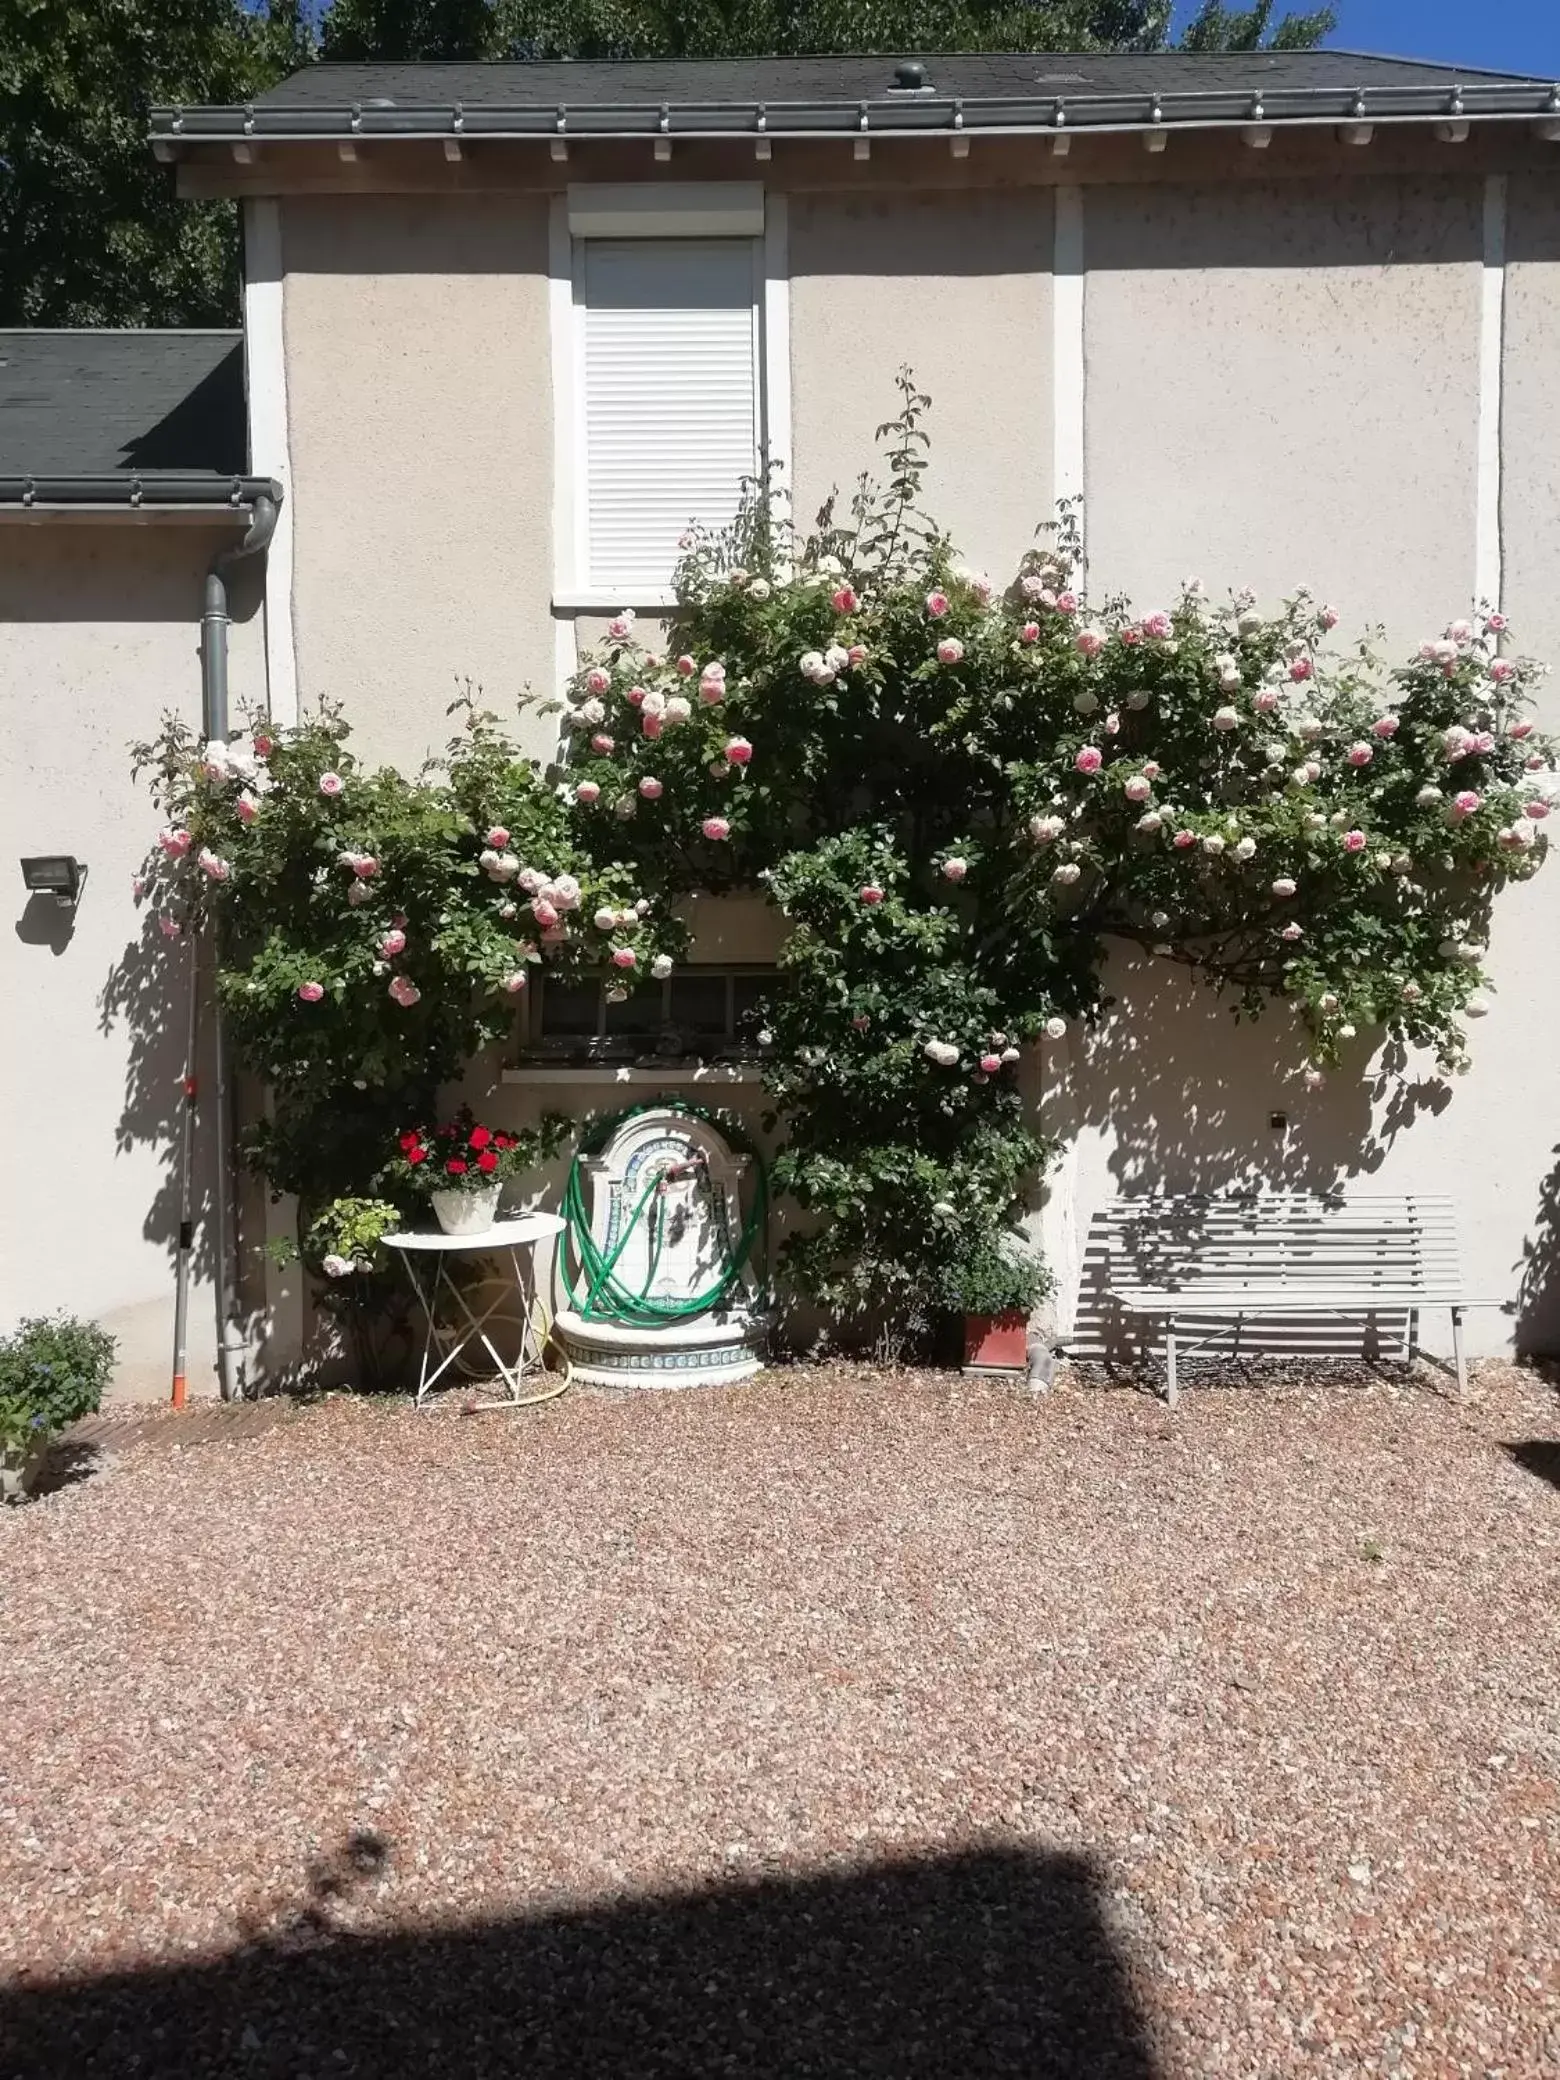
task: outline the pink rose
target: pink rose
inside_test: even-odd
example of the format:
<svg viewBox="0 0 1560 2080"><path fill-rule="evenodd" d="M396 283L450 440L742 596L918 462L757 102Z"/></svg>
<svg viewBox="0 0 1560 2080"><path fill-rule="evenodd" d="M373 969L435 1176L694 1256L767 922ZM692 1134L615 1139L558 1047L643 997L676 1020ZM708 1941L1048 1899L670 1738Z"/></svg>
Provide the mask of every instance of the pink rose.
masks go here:
<svg viewBox="0 0 1560 2080"><path fill-rule="evenodd" d="M529 906L535 922L545 931L558 926L560 914L555 905L544 896L536 896Z"/></svg>
<svg viewBox="0 0 1560 2080"><path fill-rule="evenodd" d="M234 805L236 815L246 826L253 823L258 816L260 809L259 799L250 792L246 791L239 796Z"/></svg>
<svg viewBox="0 0 1560 2080"><path fill-rule="evenodd" d="M642 734L645 739L653 742L658 740L663 732L664 724L662 716L655 714L647 714L642 717Z"/></svg>
<svg viewBox="0 0 1560 2080"><path fill-rule="evenodd" d="M515 970L506 975L503 982L503 987L506 992L512 994L520 992L527 987L527 976L523 970Z"/></svg>
<svg viewBox="0 0 1560 2080"><path fill-rule="evenodd" d="M1396 735L1400 727L1400 718L1394 714L1387 714L1377 719L1372 726L1372 734L1380 739L1389 740Z"/></svg>
<svg viewBox="0 0 1560 2080"><path fill-rule="evenodd" d="M317 981L310 980L299 985L296 993L299 999L307 1003L316 1003L323 999L325 992L324 986Z"/></svg>
<svg viewBox="0 0 1560 2080"><path fill-rule="evenodd" d="M710 816L701 823L702 834L706 839L717 842L727 839L730 833L730 825L728 820L719 816Z"/></svg>
<svg viewBox="0 0 1560 2080"><path fill-rule="evenodd" d="M859 899L862 904L871 907L881 904L884 899L884 890L876 884L868 884L859 889Z"/></svg>
<svg viewBox="0 0 1560 2080"><path fill-rule="evenodd" d="M1280 936L1285 942L1294 943L1303 938L1303 928L1297 923L1291 922L1284 925L1281 930Z"/></svg>
<svg viewBox="0 0 1560 2080"><path fill-rule="evenodd" d="M679 674L685 677L693 676L697 668L695 660L691 655L683 654L676 659L675 668Z"/></svg>
<svg viewBox="0 0 1560 2080"><path fill-rule="evenodd" d="M605 694L611 687L610 673L598 666L590 669L586 674L585 683L588 692L593 695Z"/></svg>
<svg viewBox="0 0 1560 2080"><path fill-rule="evenodd" d="M1080 630L1075 640L1075 646L1079 653L1086 657L1091 658L1099 654L1105 646L1106 638L1103 632L1092 626Z"/></svg>
<svg viewBox="0 0 1560 2080"><path fill-rule="evenodd" d="M1077 597L1072 591L1063 591L1057 595L1055 603L1056 611L1064 615L1071 615L1077 613L1079 602Z"/></svg>
<svg viewBox="0 0 1560 2080"><path fill-rule="evenodd" d="M1176 830L1171 841L1175 849L1188 850L1197 845L1197 837L1195 832L1185 828Z"/></svg>
<svg viewBox="0 0 1560 2080"><path fill-rule="evenodd" d="M1356 854L1364 850L1367 843L1366 834L1356 829L1345 833L1342 840L1343 848L1347 853Z"/></svg>
<svg viewBox="0 0 1560 2080"><path fill-rule="evenodd" d="M510 840L510 831L504 826L494 826L487 831L486 838L486 845L495 849L502 849L508 845Z"/></svg>
<svg viewBox="0 0 1560 2080"><path fill-rule="evenodd" d="M1517 666L1506 658L1496 658L1491 661L1488 668L1490 678L1497 684L1505 684L1517 678Z"/></svg>
<svg viewBox="0 0 1560 2080"><path fill-rule="evenodd" d="M750 762L753 754L753 747L750 741L739 736L731 739L726 743L724 755L729 765L744 766Z"/></svg>
<svg viewBox="0 0 1560 2080"><path fill-rule="evenodd" d="M1314 674L1314 665L1308 657L1302 656L1294 659L1289 665L1289 679L1295 683L1302 683L1311 679Z"/></svg>
<svg viewBox="0 0 1560 2080"><path fill-rule="evenodd" d="M1278 707L1279 695L1272 688L1264 688L1254 696L1253 705L1258 712L1269 713Z"/></svg>
<svg viewBox="0 0 1560 2080"><path fill-rule="evenodd" d="M1134 775L1125 782L1124 792L1127 799L1134 802L1142 802L1147 800L1152 790L1150 781L1142 775Z"/></svg>
<svg viewBox="0 0 1560 2080"><path fill-rule="evenodd" d="M982 1072L987 1075L993 1075L999 1072L1002 1066L1002 1058L1000 1054L988 1053L980 1057L979 1065Z"/></svg>
<svg viewBox="0 0 1560 2080"><path fill-rule="evenodd" d="M319 779L319 791L327 797L333 799L339 797L344 792L344 782L340 776L334 772L325 772Z"/></svg>
<svg viewBox="0 0 1560 2080"><path fill-rule="evenodd" d="M1162 769L1156 760L1146 760L1143 764L1141 769L1145 777L1152 781L1157 780L1161 773Z"/></svg>
<svg viewBox="0 0 1560 2080"><path fill-rule="evenodd" d="M1124 646L1131 647L1139 646L1143 639L1141 628L1135 625L1131 625L1121 630L1119 640Z"/></svg>
<svg viewBox="0 0 1560 2080"><path fill-rule="evenodd" d="M258 733L253 737L253 746L256 757L263 760L269 757L274 747L274 741L268 734Z"/></svg>
<svg viewBox="0 0 1560 2080"><path fill-rule="evenodd" d="M699 698L704 704L713 705L722 702L727 691L725 679L701 679L699 690Z"/></svg>
<svg viewBox="0 0 1560 2080"><path fill-rule="evenodd" d="M852 665L858 665L866 660L868 653L867 646L860 642L854 642L847 647L847 662Z"/></svg>
<svg viewBox="0 0 1560 2080"><path fill-rule="evenodd" d="M1502 613L1490 613L1486 618L1485 625L1490 632L1498 634L1504 632L1508 626L1508 618Z"/></svg>
<svg viewBox="0 0 1560 2080"><path fill-rule="evenodd" d="M1086 745L1076 754L1073 762L1076 770L1082 775L1092 775L1100 770L1103 762L1103 754L1097 747Z"/></svg>
<svg viewBox="0 0 1560 2080"><path fill-rule="evenodd" d="M1037 642L1041 632L1038 624L1033 622L1025 622L1020 631L1020 639L1027 644Z"/></svg>
<svg viewBox="0 0 1560 2080"><path fill-rule="evenodd" d="M164 938L170 940L180 937L182 928L179 922L171 916L165 914L159 917L159 930Z"/></svg>
<svg viewBox="0 0 1560 2080"><path fill-rule="evenodd" d="M615 748L615 740L610 734L598 733L591 738L591 748L600 755L609 755Z"/></svg>
<svg viewBox="0 0 1560 2080"><path fill-rule="evenodd" d="M404 952L407 944L406 932L398 928L391 928L383 937L379 943L379 952L384 959L392 959Z"/></svg>
<svg viewBox="0 0 1560 2080"><path fill-rule="evenodd" d="M1467 816L1476 813L1480 807L1482 798L1475 790L1463 790L1453 798L1452 808L1460 816Z"/></svg>
<svg viewBox="0 0 1560 2080"><path fill-rule="evenodd" d="M1495 741L1491 732L1479 731L1468 739L1468 750L1475 755L1485 755L1493 750Z"/></svg>
<svg viewBox="0 0 1560 2080"><path fill-rule="evenodd" d="M1523 807L1523 815L1531 821L1541 821L1549 817L1551 806L1548 800L1540 797L1527 801Z"/></svg>
<svg viewBox="0 0 1560 2080"><path fill-rule="evenodd" d="M934 619L943 617L949 612L950 603L946 594L939 590L934 590L926 596L925 604L928 615Z"/></svg>
<svg viewBox="0 0 1560 2080"><path fill-rule="evenodd" d="M638 794L646 800L655 800L661 797L664 791L663 783L655 776L647 774L641 778L638 784Z"/></svg>
<svg viewBox="0 0 1560 2080"><path fill-rule="evenodd" d="M177 860L187 853L192 842L191 833L187 830L176 828L167 828L160 833L157 842L167 857Z"/></svg>
<svg viewBox="0 0 1560 2080"><path fill-rule="evenodd" d="M608 624L607 632L609 639L620 642L628 640L632 633L633 622L631 616L621 615L611 620Z"/></svg>
<svg viewBox="0 0 1560 2080"><path fill-rule="evenodd" d="M1170 614L1161 610L1151 614L1143 621L1143 632L1150 637L1161 640L1169 638L1173 633L1173 623Z"/></svg>
<svg viewBox="0 0 1560 2080"><path fill-rule="evenodd" d="M380 871L380 862L375 856L365 854L356 856L352 862L352 870L358 879L367 880L376 877Z"/></svg>
<svg viewBox="0 0 1560 2080"><path fill-rule="evenodd" d="M956 884L961 883L966 879L968 872L968 862L961 857L953 857L944 861L940 871L945 879Z"/></svg>
<svg viewBox="0 0 1560 2080"><path fill-rule="evenodd" d="M1324 630L1332 630L1338 623L1340 617L1335 609L1330 606L1323 606L1320 610L1318 617L1320 624Z"/></svg>
<svg viewBox="0 0 1560 2080"><path fill-rule="evenodd" d="M618 947L613 950L611 957L613 964L622 969L633 969L637 964L637 955L633 948L627 947Z"/></svg>
<svg viewBox="0 0 1560 2080"><path fill-rule="evenodd" d="M1524 761L1524 770L1531 772L1541 771L1545 769L1547 761L1542 753L1535 753L1528 756Z"/></svg>
<svg viewBox="0 0 1560 2080"><path fill-rule="evenodd" d="M831 605L835 611L843 615L853 613L859 605L858 597L853 588L847 583L839 586L831 596Z"/></svg>
<svg viewBox="0 0 1560 2080"><path fill-rule="evenodd" d="M590 780L582 780L576 790L576 800L586 806L592 806L599 800L601 792L600 784Z"/></svg>
<svg viewBox="0 0 1560 2080"><path fill-rule="evenodd" d="M388 994L401 1008L411 1008L420 1001L421 992L408 976L397 974L392 979L388 987Z"/></svg>
<svg viewBox="0 0 1560 2080"><path fill-rule="evenodd" d="M956 638L947 638L938 643L936 653L939 661L945 664L954 664L962 660L965 653L963 643Z"/></svg>
<svg viewBox="0 0 1560 2080"><path fill-rule="evenodd" d="M636 685L627 690L626 698L630 704L637 707L641 706L646 697L646 688Z"/></svg>
<svg viewBox="0 0 1560 2080"><path fill-rule="evenodd" d="M1373 748L1366 742L1357 742L1350 747L1347 756L1347 762L1353 767L1362 768L1370 764L1374 756Z"/></svg>
<svg viewBox="0 0 1560 2080"><path fill-rule="evenodd" d="M1519 718L1508 724L1507 736L1515 741L1522 741L1531 735L1535 726L1531 719Z"/></svg>

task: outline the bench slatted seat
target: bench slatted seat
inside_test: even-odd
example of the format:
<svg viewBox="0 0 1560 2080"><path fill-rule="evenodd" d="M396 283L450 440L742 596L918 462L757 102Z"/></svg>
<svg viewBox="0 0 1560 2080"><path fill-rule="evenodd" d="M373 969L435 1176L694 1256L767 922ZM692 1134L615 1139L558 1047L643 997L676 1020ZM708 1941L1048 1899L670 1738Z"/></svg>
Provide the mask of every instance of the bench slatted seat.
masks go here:
<svg viewBox="0 0 1560 2080"><path fill-rule="evenodd" d="M1389 1316L1404 1318L1411 1348L1420 1309L1446 1307L1450 1313L1459 1396L1467 1389L1462 1317L1466 1309L1503 1306L1503 1300L1471 1296L1463 1281L1452 1200L1438 1195L1327 1196L1279 1192L1224 1196L1204 1195L1123 1197L1111 1209L1109 1295L1126 1313L1164 1321L1168 1404L1178 1399L1177 1336L1184 1322L1234 1319L1237 1328L1246 1317Z"/></svg>

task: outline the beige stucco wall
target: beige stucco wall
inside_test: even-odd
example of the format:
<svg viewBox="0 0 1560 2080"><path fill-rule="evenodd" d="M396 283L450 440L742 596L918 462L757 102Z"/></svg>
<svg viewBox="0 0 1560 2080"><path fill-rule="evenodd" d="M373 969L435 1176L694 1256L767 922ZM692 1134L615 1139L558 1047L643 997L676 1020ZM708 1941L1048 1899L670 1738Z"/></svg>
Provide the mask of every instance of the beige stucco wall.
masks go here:
<svg viewBox="0 0 1560 2080"><path fill-rule="evenodd" d="M131 785L128 745L152 734L165 707L199 717L198 624L205 564L233 530L124 519L0 527L0 732L8 749L0 767L0 817L15 924L0 943L0 1068L10 1188L0 1197L0 1323L59 1308L101 1320L121 1341L119 1392L166 1394L172 1357L172 1250L177 1214L170 1158L184 1043L185 1001L176 959L132 902L131 878L156 828L145 788ZM235 710L263 698L256 583L245 572L232 580L231 687ZM25 897L15 863L19 854L69 851L88 864L89 878L71 930L50 900ZM191 1391L212 1392L213 1309L205 1249L191 1312ZM209 1169L203 1136L198 1167L202 1205L207 1201Z"/></svg>
<svg viewBox="0 0 1560 2080"><path fill-rule="evenodd" d="M965 557L994 574L1009 571L1053 507L1052 312L1053 205L1049 190L1029 189L956 194L794 195L789 206L794 511L799 525L810 527L823 500L837 487L843 512L862 470L875 464L874 430L899 409L894 374L905 363L930 399L931 465L925 481L926 504Z"/></svg>
<svg viewBox="0 0 1560 2080"><path fill-rule="evenodd" d="M508 715L528 683L539 695L552 693L552 398L548 339L546 198L512 197L291 197L282 205L285 333L294 530L293 590L300 700L340 699L348 708L360 753L413 768L451 734L445 710L467 678L479 685L487 705ZM531 733L544 742L551 732L532 717Z"/></svg>
<svg viewBox="0 0 1560 2080"><path fill-rule="evenodd" d="M1085 195L1085 466L1092 587L1160 605L1192 570L1218 590L1250 583L1271 603L1302 582L1339 606L1346 631L1379 621L1402 647L1469 607L1474 587L1483 182L1456 172L1368 174L1093 187ZM345 698L366 751L411 763L440 741L456 676L478 678L495 706L552 672L551 418L544 202L539 196L290 198L283 203L297 641L303 698ZM1118 1189L1229 1183L1240 1177L1452 1191L1459 1198L1471 1288L1512 1295L1557 1191L1555 1031L1560 1030L1560 866L1500 904L1493 958L1499 1004L1476 1036L1476 1069L1448 1092L1415 1070L1407 1103L1364 1056L1309 1099L1286 1074L1298 1058L1284 1014L1238 1029L1214 1000L1157 971L1112 971L1119 1004L1108 1029L1047 1062L1046 1118L1072 1145L1053 1192L1046 1233L1066 1269L1102 1199ZM1042 188L791 194L789 208L793 484L803 524L834 485L848 495L906 361L933 398L928 502L971 560L1004 574L1052 507L1054 417L1051 195ZM1541 175L1511 177L1503 461L1507 599L1524 645L1560 659L1560 463L1560 184ZM1560 1345L1554 1279L1526 1308L1526 1334ZM1486 1315L1475 1341L1499 1349L1513 1322Z"/></svg>
<svg viewBox="0 0 1560 2080"><path fill-rule="evenodd" d="M1193 569L1218 589L1249 582L1271 603L1302 580L1340 606L1345 628L1380 619L1403 648L1467 609L1473 594L1482 184L1444 179L1315 187L1090 192L1087 203L1087 457L1092 585L1157 604ZM1387 1192L1446 1191L1457 1200L1469 1292L1515 1299L1530 1256L1560 1249L1556 1142L1560 1140L1560 867L1497 903L1490 967L1499 992L1493 1014L1474 1029L1474 1070L1446 1086L1424 1059L1401 1081L1363 1047L1312 1097L1292 1079L1302 1052L1282 1006L1255 1026L1238 1026L1212 996L1163 963L1117 962L1108 975L1117 1006L1096 1036L1074 1034L1047 1062L1047 1123L1068 1142L1044 1225L1054 1256L1073 1279L1092 1215L1117 1190L1223 1188L1242 1179ZM1513 182L1503 430L1507 603L1522 647L1560 658L1555 572L1560 568L1560 374L1560 210L1553 183ZM1470 1323L1473 1349L1560 1344L1557 1274L1527 1273L1521 1315L1479 1314ZM1445 1318L1424 1324L1431 1347L1447 1347ZM1289 1115L1285 1134L1268 1126L1271 1110Z"/></svg>
<svg viewBox="0 0 1560 2080"><path fill-rule="evenodd" d="M1304 583L1336 604L1349 627L1379 620L1404 641L1469 606L1473 564L1482 183L1448 177L1412 180L1091 189L1086 193L1086 504L1093 585L1157 604L1194 570L1220 589L1248 584L1273 603Z"/></svg>

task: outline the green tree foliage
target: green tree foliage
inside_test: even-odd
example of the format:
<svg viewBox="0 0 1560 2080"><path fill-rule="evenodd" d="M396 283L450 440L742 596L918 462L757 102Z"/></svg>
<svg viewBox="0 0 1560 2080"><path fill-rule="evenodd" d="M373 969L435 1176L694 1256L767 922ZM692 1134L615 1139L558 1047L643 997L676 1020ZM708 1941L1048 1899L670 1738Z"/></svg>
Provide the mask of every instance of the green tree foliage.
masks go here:
<svg viewBox="0 0 1560 2080"><path fill-rule="evenodd" d="M663 0L337 0L322 24L323 55L331 59L572 58L714 57L879 52L1094 50L1153 51L1171 44L1171 0L1042 0L1028 6L1009 0L830 0L698 0L674 7ZM1309 47L1335 26L1331 9L1284 17L1273 26L1273 0L1233 11L1208 0L1187 34L1186 47L1203 51Z"/></svg>
<svg viewBox="0 0 1560 2080"><path fill-rule="evenodd" d="M696 57L848 52L1163 49L1170 42L1170 0L867 0L693 0L686 7L663 0L334 0L316 30L305 0L0 0L0 323L11 325L191 325L238 322L238 215L232 204L180 202L172 169L154 161L147 144L147 113L155 103L242 103L311 60ZM1208 0L1187 33L1185 46L1199 51L1311 46L1334 25L1330 9L1273 19L1274 0L1231 10Z"/></svg>
<svg viewBox="0 0 1560 2080"><path fill-rule="evenodd" d="M148 110L156 103L238 102L253 96L307 60L311 43L296 0L278 0L266 11L248 11L235 0L0 0L0 322L9 325L156 325L234 323L237 313L237 215L230 204L189 204L177 199L173 169L156 163L147 144Z"/></svg>

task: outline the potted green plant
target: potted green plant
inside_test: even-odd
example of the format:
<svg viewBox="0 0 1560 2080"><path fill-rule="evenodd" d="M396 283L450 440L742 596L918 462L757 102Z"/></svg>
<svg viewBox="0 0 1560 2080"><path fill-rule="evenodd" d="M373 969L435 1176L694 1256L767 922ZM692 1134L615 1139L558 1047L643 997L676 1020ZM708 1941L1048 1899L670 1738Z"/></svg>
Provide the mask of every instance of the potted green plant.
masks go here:
<svg viewBox="0 0 1560 2080"><path fill-rule="evenodd" d="M0 1499L11 1501L22 1499L55 1432L97 1410L112 1372L117 1340L95 1324L64 1316L27 1319L0 1341Z"/></svg>
<svg viewBox="0 0 1560 2080"><path fill-rule="evenodd" d="M985 1373L1023 1373L1027 1366L1028 1321L1031 1310L1053 1288L1049 1270L1017 1236L1000 1234L978 1238L966 1244L942 1272L938 1296L943 1306L963 1319L964 1370Z"/></svg>

